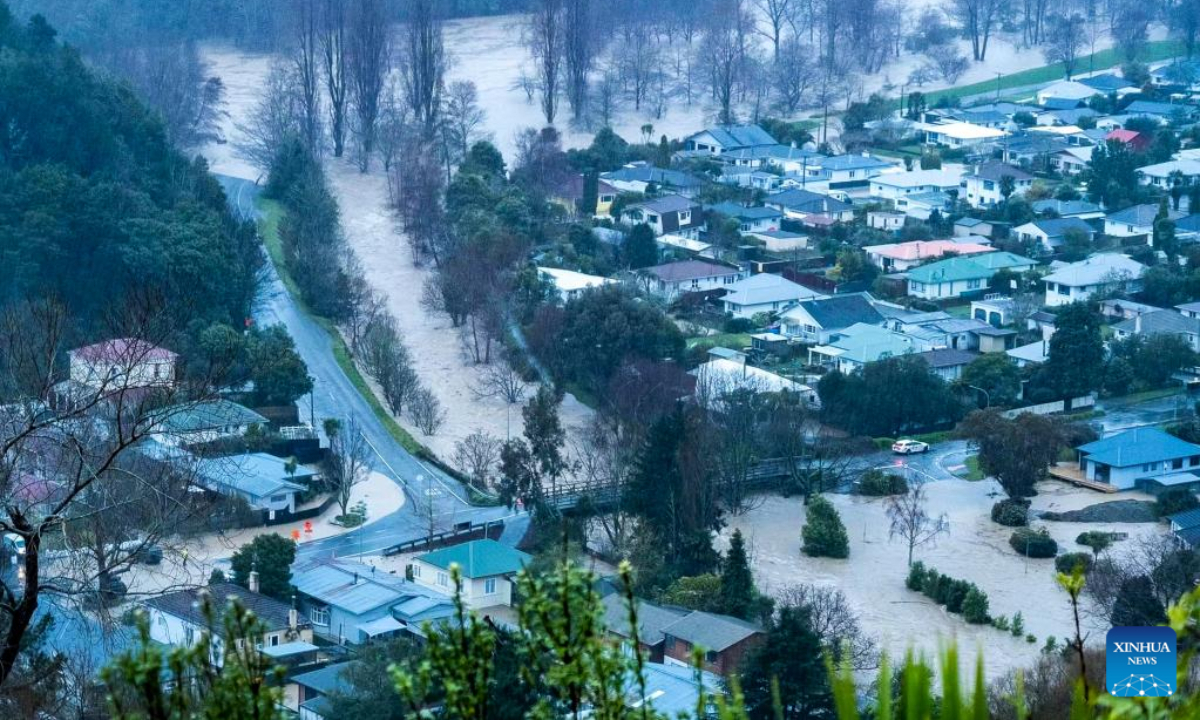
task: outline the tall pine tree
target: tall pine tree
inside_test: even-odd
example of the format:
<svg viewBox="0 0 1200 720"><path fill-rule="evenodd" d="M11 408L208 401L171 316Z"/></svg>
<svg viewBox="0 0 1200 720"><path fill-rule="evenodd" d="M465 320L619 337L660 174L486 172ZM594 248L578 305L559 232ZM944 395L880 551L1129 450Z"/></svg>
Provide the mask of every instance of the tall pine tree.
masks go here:
<svg viewBox="0 0 1200 720"><path fill-rule="evenodd" d="M822 639L813 628L810 608L803 606L789 606L781 609L777 618L767 630L765 641L747 654L741 672L746 710L751 720L815 720L833 717L832 700ZM773 686L778 683L778 708Z"/></svg>
<svg viewBox="0 0 1200 720"><path fill-rule="evenodd" d="M751 619L756 607L757 592L749 565L743 537L740 530L735 530L732 536L729 549L726 555L721 577L721 606L724 613L747 620Z"/></svg>

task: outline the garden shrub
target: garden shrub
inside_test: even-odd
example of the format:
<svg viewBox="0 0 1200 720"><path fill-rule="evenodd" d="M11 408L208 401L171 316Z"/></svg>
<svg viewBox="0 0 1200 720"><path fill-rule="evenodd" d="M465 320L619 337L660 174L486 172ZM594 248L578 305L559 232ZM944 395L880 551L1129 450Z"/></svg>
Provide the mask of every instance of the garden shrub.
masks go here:
<svg viewBox="0 0 1200 720"><path fill-rule="evenodd" d="M906 480L898 475L884 472L877 469L873 469L864 473L857 486L859 494L866 496L885 496L902 494L908 492L908 485Z"/></svg>
<svg viewBox="0 0 1200 720"><path fill-rule="evenodd" d="M1094 554L1098 554L1108 547L1115 541L1112 533L1101 531L1086 531L1077 536L1076 543L1091 548Z"/></svg>
<svg viewBox="0 0 1200 720"><path fill-rule="evenodd" d="M952 580L949 584L949 589L946 595L946 600L945 604L948 610L953 613L962 613L965 599L972 585L964 580Z"/></svg>
<svg viewBox="0 0 1200 720"><path fill-rule="evenodd" d="M1045 528L1036 529L1030 528L1020 528L1010 536L1010 544L1018 553L1031 558L1053 558L1057 552L1057 544Z"/></svg>
<svg viewBox="0 0 1200 720"><path fill-rule="evenodd" d="M808 503L807 514L807 522L802 531L803 551L806 555L817 557L845 558L849 557L848 535L837 511L827 499L821 496L816 496Z"/></svg>
<svg viewBox="0 0 1200 720"><path fill-rule="evenodd" d="M1022 527L1028 525L1028 511L1030 503L1027 499L1011 498L999 501L992 506L991 517L993 521L1008 527Z"/></svg>
<svg viewBox="0 0 1200 720"><path fill-rule="evenodd" d="M906 585L910 590L921 591L924 583L927 572L922 561L916 561L910 567L909 573L906 579Z"/></svg>
<svg viewBox="0 0 1200 720"><path fill-rule="evenodd" d="M963 605L963 613L964 618L968 623L975 624L985 624L989 622L988 607L988 599L985 593L972 584L969 591L966 596Z"/></svg>
<svg viewBox="0 0 1200 720"><path fill-rule="evenodd" d="M1091 554L1084 552L1069 552L1055 558L1055 567L1058 572L1066 574L1070 574L1076 566L1082 566L1083 572L1086 573L1090 570L1093 562L1093 558Z"/></svg>
<svg viewBox="0 0 1200 720"><path fill-rule="evenodd" d="M944 575L918 561L910 569L906 584L911 590L918 590L937 603L946 607L949 612L960 614L967 618L969 605L973 602L975 606L972 611L976 613L983 612L984 622L989 622L987 615L988 600L985 593L971 582ZM982 597L982 610L978 607ZM968 617L968 622L980 622L971 620Z"/></svg>

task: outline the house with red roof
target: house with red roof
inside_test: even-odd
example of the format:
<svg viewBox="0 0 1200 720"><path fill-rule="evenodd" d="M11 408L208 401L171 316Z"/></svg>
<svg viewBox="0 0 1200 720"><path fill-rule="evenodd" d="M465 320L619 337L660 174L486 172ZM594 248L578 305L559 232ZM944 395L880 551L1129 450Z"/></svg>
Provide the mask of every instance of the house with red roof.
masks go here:
<svg viewBox="0 0 1200 720"><path fill-rule="evenodd" d="M1144 134L1136 131L1119 128L1111 131L1103 137L1105 141L1116 141L1128 145L1132 150L1140 152L1145 150L1150 144L1150 138Z"/></svg>
<svg viewBox="0 0 1200 720"><path fill-rule="evenodd" d="M974 255L995 251L990 246L969 242L961 242L945 239L929 241L915 241L868 246L863 249L871 261L886 272L902 272L922 264L936 260L949 255Z"/></svg>
<svg viewBox="0 0 1200 720"><path fill-rule="evenodd" d="M177 353L136 338L117 338L75 349L68 353L71 382L77 386L94 389L119 389L169 387L175 382Z"/></svg>

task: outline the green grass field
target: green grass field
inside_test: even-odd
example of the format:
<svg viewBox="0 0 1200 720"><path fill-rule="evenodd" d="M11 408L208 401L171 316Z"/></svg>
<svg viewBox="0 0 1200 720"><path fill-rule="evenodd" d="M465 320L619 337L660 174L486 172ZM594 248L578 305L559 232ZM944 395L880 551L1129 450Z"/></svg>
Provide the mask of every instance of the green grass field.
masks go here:
<svg viewBox="0 0 1200 720"><path fill-rule="evenodd" d="M284 285L302 311L319 324L329 336L335 360L357 390L369 404L377 417L397 442L409 452L420 457L432 459L433 454L396 422L373 391L353 360L351 353L340 333L329 320L314 313L304 303L298 287L285 264L279 231L279 224L284 214L282 206L277 202L261 198L257 204L263 215L259 228L268 254Z"/></svg>
<svg viewBox="0 0 1200 720"><path fill-rule="evenodd" d="M750 347L752 341L749 334L741 333L727 333L714 335L692 337L687 339L686 346L689 349L701 344L707 344L716 347L723 347L741 351L743 348Z"/></svg>

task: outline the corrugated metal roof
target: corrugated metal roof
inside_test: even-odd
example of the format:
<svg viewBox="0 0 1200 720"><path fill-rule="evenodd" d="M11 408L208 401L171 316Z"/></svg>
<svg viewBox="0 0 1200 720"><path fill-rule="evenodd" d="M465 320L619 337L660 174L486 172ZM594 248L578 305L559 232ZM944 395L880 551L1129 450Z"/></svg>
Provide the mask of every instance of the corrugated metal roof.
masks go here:
<svg viewBox="0 0 1200 720"><path fill-rule="evenodd" d="M758 625L734 617L698 611L694 611L686 616L662 628L663 633L686 641L710 651L720 652L762 631Z"/></svg>
<svg viewBox="0 0 1200 720"><path fill-rule="evenodd" d="M1200 456L1200 446L1185 441L1157 428L1149 427L1142 427L1127 430L1106 438L1082 445L1077 449L1092 461L1115 467L1129 467L1193 456Z"/></svg>
<svg viewBox="0 0 1200 720"><path fill-rule="evenodd" d="M398 602L407 595L414 594L416 586L390 574L376 571L371 566L325 560L310 563L293 568L292 584L303 594L355 615L359 615L382 606Z"/></svg>
<svg viewBox="0 0 1200 720"><path fill-rule="evenodd" d="M490 539L482 539L444 548L417 557L416 559L427 564L447 569L453 564L458 564L464 577L473 579L517 573L532 558L527 554Z"/></svg>

